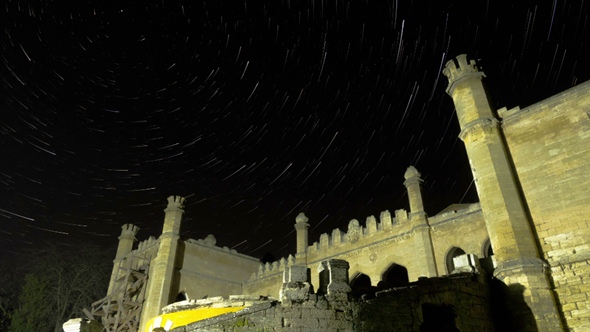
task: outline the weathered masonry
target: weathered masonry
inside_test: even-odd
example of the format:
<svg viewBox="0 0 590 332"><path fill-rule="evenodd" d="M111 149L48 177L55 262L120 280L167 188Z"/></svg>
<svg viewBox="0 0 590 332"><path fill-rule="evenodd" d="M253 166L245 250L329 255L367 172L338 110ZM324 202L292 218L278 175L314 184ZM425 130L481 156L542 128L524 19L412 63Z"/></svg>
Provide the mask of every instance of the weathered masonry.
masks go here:
<svg viewBox="0 0 590 332"><path fill-rule="evenodd" d="M590 80L528 107L496 110L490 106L482 72L474 61L462 54L446 64L443 72L449 80L447 92L453 100L480 202L472 204L455 204L431 217L424 210L421 192L421 173L410 165L404 175L410 210L384 211L363 221L354 220L309 244L308 231L312 222L302 213L295 217L296 252L273 263L260 264L257 259L217 245L212 234L198 240L181 238L181 225L185 199L176 195L169 197L161 236L134 244L138 228L132 225L123 225L107 297L94 304L87 313L88 319L98 319L110 331L346 331L472 331L590 331Z"/></svg>

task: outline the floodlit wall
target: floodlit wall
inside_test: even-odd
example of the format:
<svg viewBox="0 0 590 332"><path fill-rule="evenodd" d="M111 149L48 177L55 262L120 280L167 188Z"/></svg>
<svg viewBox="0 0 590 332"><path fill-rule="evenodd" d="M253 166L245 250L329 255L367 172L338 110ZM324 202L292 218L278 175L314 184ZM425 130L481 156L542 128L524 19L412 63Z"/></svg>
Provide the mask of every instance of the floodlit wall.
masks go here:
<svg viewBox="0 0 590 332"><path fill-rule="evenodd" d="M499 112L503 119L504 134L535 228L542 251L543 258L550 264L558 298L568 325L577 331L590 327L590 281L587 277L590 273L590 82L586 82L524 109L504 110Z"/></svg>
<svg viewBox="0 0 590 332"><path fill-rule="evenodd" d="M215 242L209 237L203 240L192 240L184 241L179 257L180 259L177 266L179 279L173 291L177 293L185 291L189 298L196 299L202 298L206 296L228 296L231 294L243 294L242 283L248 279L254 272L258 270L259 264L258 259L238 253L234 250L215 246Z"/></svg>
<svg viewBox="0 0 590 332"><path fill-rule="evenodd" d="M487 231L481 209L478 203L473 204L455 205L428 219L432 229L432 238L437 268L439 275L446 275L453 272L448 270L446 264L448 256L454 248L458 248L469 254L473 254L481 258L487 257L484 251L484 244L489 237Z"/></svg>

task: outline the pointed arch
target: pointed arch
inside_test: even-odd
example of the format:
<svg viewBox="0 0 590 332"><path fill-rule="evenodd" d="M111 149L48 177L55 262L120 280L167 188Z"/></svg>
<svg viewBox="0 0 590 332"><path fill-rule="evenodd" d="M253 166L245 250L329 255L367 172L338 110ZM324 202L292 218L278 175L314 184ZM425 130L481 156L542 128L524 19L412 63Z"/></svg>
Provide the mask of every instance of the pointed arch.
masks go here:
<svg viewBox="0 0 590 332"><path fill-rule="evenodd" d="M358 272L353 277L350 282L350 286L353 294L363 294L367 293L371 290L372 286L372 283L370 277L364 273Z"/></svg>
<svg viewBox="0 0 590 332"><path fill-rule="evenodd" d="M407 268L405 266L393 263L387 267L381 275L381 280L382 282L380 286L389 288L398 287L402 287L408 285L409 281L409 277Z"/></svg>
<svg viewBox="0 0 590 332"><path fill-rule="evenodd" d="M455 267L453 259L454 258L458 256L466 254L464 250L459 247L452 246L447 252L445 259L447 271L447 274L451 274L455 269Z"/></svg>

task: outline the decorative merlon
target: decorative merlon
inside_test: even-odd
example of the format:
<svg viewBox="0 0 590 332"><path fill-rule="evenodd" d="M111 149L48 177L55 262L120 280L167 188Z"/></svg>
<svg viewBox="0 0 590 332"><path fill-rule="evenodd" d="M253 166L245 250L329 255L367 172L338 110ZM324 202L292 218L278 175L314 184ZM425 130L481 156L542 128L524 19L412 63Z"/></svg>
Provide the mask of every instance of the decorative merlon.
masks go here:
<svg viewBox="0 0 590 332"><path fill-rule="evenodd" d="M295 265L295 260L294 256L290 255L286 259L282 257L279 261L271 262L273 263L268 262L264 264L260 264L257 273L252 273L248 281L249 282L254 282L254 281L278 274L284 271L289 267Z"/></svg>
<svg viewBox="0 0 590 332"><path fill-rule="evenodd" d="M379 235L391 230L396 226L404 224L408 219L408 213L404 210L396 210L394 219L388 209L380 213L379 220L374 216L368 216L365 221L365 227L363 227L357 219L350 220L347 231L343 232L338 228L334 229L331 233L324 233L319 236L319 241L315 242L308 246L307 253L317 253L323 250L343 245L356 243L361 239Z"/></svg>

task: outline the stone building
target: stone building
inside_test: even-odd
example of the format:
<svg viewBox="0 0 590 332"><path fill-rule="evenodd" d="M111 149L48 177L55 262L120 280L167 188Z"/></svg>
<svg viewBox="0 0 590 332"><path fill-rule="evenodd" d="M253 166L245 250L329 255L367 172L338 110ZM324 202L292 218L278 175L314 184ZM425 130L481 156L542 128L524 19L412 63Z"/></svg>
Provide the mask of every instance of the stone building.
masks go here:
<svg viewBox="0 0 590 332"><path fill-rule="evenodd" d="M168 197L162 236L143 241L134 249L137 226L123 225L107 297L94 305L88 317L104 316L103 323L111 330L169 330L182 331L285 330L378 331L389 330L428 331L431 324L448 324L448 331L482 330L555 331L590 331L590 80L525 108L493 110L483 83L484 73L463 54L447 63L443 72L449 80L447 92L454 101L461 129L460 136L465 145L480 202L473 204L455 204L433 216L428 216L423 209L420 173L411 165L404 175L411 210L384 211L361 222L352 219L345 230L335 229L310 244L308 237L310 222L302 212L295 218L296 252L273 263L260 264L257 259L217 245L213 235L199 240L179 238L184 199L177 196ZM164 323L162 313L186 313ZM191 309L201 309L200 314L187 315Z"/></svg>

